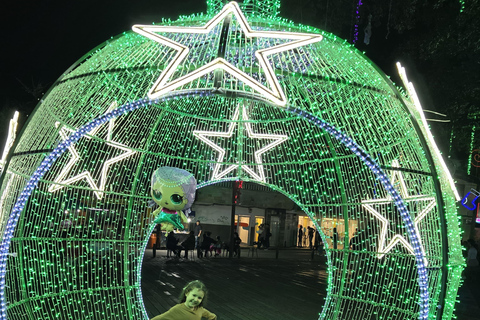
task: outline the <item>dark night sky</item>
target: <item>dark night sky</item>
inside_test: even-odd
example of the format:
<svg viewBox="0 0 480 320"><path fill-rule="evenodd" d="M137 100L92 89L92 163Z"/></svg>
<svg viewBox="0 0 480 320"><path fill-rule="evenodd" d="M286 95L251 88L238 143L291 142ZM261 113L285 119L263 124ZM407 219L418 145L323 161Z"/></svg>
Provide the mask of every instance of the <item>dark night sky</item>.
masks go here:
<svg viewBox="0 0 480 320"><path fill-rule="evenodd" d="M13 115L14 110L20 110L23 122L36 105L36 99L26 91L25 87L31 89L40 83L45 88L44 92L73 64L85 54L108 39L130 29L133 24L150 24L154 22L160 22L162 18L177 19L179 15L184 15L206 11L206 0L183 0L179 1L153 0L140 0L136 1L126 0L111 1L99 0L66 1L50 0L18 0L14 1L2 1L0 8L0 18L2 25L2 46L0 64L0 109L0 151L5 143L8 121ZM360 50L366 50L367 55L389 75L395 76L395 63L398 58L394 52L388 52L391 44L396 41L394 33L387 42L375 29L371 45L366 49L360 46ZM298 21L288 6L284 6L285 0L282 4L283 11L288 14L280 14L299 23L306 21ZM411 80L416 75L415 70L408 69ZM297 0L303 3L307 0Z"/></svg>
<svg viewBox="0 0 480 320"><path fill-rule="evenodd" d="M162 17L175 19L180 15L206 11L206 4L202 0L178 1L151 0L131 1L124 0L116 1L92 0L71 1L39 0L15 1L3 2L1 10L3 29L1 74L2 88L1 92L3 105L5 98L23 101L25 97L25 91L19 80L27 86L32 86L32 81L50 87L60 75L85 54L98 45L110 38L130 29L133 24L138 23L150 24L155 21L160 21Z"/></svg>
<svg viewBox="0 0 480 320"><path fill-rule="evenodd" d="M0 121L0 151L4 147L9 121L16 109L20 111L21 120L25 121L38 102L25 88L31 89L40 84L46 89L41 92L47 91L61 75L81 57L110 38L130 29L133 24L150 24L165 18L177 19L179 15L184 15L206 11L206 1L198 0L167 1L163 0L145 0L133 1L129 0L111 1L100 0L96 1L87 0L77 1L39 0L20 0L16 1L3 1L0 5L0 18L2 26L2 44L0 64L0 107L2 111Z"/></svg>

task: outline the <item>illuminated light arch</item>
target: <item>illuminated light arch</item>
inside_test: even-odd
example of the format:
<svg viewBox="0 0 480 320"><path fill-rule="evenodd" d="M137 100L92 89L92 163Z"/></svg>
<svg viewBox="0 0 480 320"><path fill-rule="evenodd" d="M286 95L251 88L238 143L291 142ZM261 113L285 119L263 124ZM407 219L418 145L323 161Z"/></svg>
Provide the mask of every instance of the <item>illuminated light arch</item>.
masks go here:
<svg viewBox="0 0 480 320"><path fill-rule="evenodd" d="M49 167L67 150L71 151L72 146L88 133L94 131L100 126L107 122L110 122L119 116L145 106L152 104L152 101L144 99L127 105L107 113L75 131L67 138L64 139L42 162L31 177L14 206L14 208L7 223L7 230L2 241L1 247L9 248L14 229L29 197L40 181L47 172ZM422 309L419 316L425 318L428 313L428 290L427 286L428 278L424 263L424 254L420 250L418 243L417 231L412 226L408 211L401 197L396 190L392 183L389 183L386 175L378 165L358 146L350 138L327 123L310 115L301 113L306 119L313 122L319 127L325 130L359 157L373 172L385 187L388 192L389 196L393 198L402 215L408 227L409 235L413 243L410 247L417 261L420 286L422 293ZM5 273L7 253L5 251L1 253L0 264L0 274ZM0 295L0 302L3 310L6 309L5 301L1 298L5 295ZM0 282L0 293L5 290L4 282ZM266 182L253 175L255 181ZM234 118L238 116L239 108L237 107ZM6 318L5 314L0 314L1 318ZM244 117L246 113L243 108ZM409 243L403 239L404 243ZM222 177L216 176L217 179Z"/></svg>
<svg viewBox="0 0 480 320"><path fill-rule="evenodd" d="M5 275L0 282L3 294L0 317L19 320L27 313L36 318L55 318L60 309L74 317L75 310L82 309L92 318L100 320L99 314L119 318L147 318L141 299L140 268L143 252L152 223L147 208L150 172L160 164L180 166L196 174L200 186L239 178L272 187L288 196L304 210L320 229L327 245L330 283L320 319L367 317L373 309L386 319L451 318L463 263L455 212L455 197L439 159L421 136L420 118L410 99L401 95L375 67L353 48L325 32L322 41L270 55L268 61L288 102L274 101L230 75L223 77L219 91L211 75L184 84L154 101L144 98L176 53L132 32L114 39L87 56L56 83L31 117L15 147L2 182L1 214L3 235L0 270ZM211 175L218 163L216 150L194 135L194 131L227 132L233 122L248 139L249 124L252 133L289 137L259 157L261 161L246 160L246 165L264 173L264 180L235 169L214 181ZM70 159L65 152L73 141L87 164L111 158L95 144L109 145L109 138L94 130L115 118L116 130L110 138L137 154L108 169L106 190L96 190L82 180L51 193L48 189ZM362 207L362 200L392 199L399 213L391 219L403 223L405 232L398 231L414 252L401 245L393 246L379 261L378 238L383 224ZM260 85L270 87L246 35L234 33L223 38L237 58L251 58L245 66ZM268 14L247 16L249 25L256 31L288 30L312 34L320 31L279 20ZM218 53L215 47L194 48L177 69L179 79L204 65L207 58ZM436 198L436 204L422 220L422 229L417 233L414 220L424 207L409 205L407 194ZM75 218L83 225L82 231L71 230L65 240L58 232L65 210L80 211ZM324 219L334 219L339 227L344 226L344 239L336 250L329 243L330 229L321 225ZM205 26L213 15L183 18L173 23L179 26ZM363 243L362 250L350 250L351 226L357 226ZM63 142L59 139L57 123L68 128L80 128ZM247 116L232 122L232 116L239 104L249 105ZM93 229L99 223L103 226L118 225L122 232L113 235ZM386 173L401 174L405 181L397 190ZM111 268L104 270L96 265L101 250ZM18 296L12 289L17 278L28 291ZM104 275L101 281L84 279L82 271ZM235 146L235 139L224 139L220 147L226 150ZM222 163L227 167L244 162L233 156ZM245 152L259 150L255 144L246 139ZM77 164L72 168L71 177L88 169ZM105 114L113 99L123 106ZM366 267L375 269L375 274L361 272ZM361 278L348 279L349 274L362 274ZM380 283L389 283L376 289L370 286ZM390 165L397 158L400 168ZM95 196L95 191L104 193L101 199ZM203 40L194 35L191 42ZM273 45L279 45L278 39L271 39ZM241 29L237 20L233 30ZM116 250L104 247L109 242ZM57 281L60 276L68 281Z"/></svg>

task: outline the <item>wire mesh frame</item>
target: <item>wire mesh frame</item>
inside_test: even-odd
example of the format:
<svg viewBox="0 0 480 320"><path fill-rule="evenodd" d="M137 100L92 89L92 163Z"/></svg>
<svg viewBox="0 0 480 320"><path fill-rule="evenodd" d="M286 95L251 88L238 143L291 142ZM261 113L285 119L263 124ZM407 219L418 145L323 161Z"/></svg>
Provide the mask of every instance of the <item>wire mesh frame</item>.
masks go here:
<svg viewBox="0 0 480 320"><path fill-rule="evenodd" d="M114 117L116 117L140 107L151 104L150 101L141 100L131 105L124 106L111 113L101 117L81 128L76 132L66 141L57 147L43 162L32 177L22 193L11 216L18 218L31 192L47 170L46 168L59 157L62 153L66 151L68 146L77 141L88 132L92 131L95 127L100 125ZM391 193L393 197L401 199L394 187L388 182L388 178L369 156L362 151L351 139L339 132L334 128L320 120L308 115L304 115L311 121L315 121L317 125L327 130L333 136L362 158L370 168L385 185L387 190ZM428 281L425 277L425 269L419 268L421 275L425 282L421 283L425 286ZM424 264L422 255L416 258L420 265ZM9 235L4 238L4 246L8 247L8 243ZM402 216L407 219L406 224L411 223L408 221L409 217L408 211ZM14 228L15 218L8 223L9 226ZM405 207L401 200L398 200L396 205ZM6 265L4 260L1 267L5 270ZM415 241L416 235L412 233L411 238ZM300 115L304 112L299 111ZM321 230L318 225L317 228ZM424 286L423 290L426 291Z"/></svg>
<svg viewBox="0 0 480 320"><path fill-rule="evenodd" d="M334 73L342 73L342 70L348 70L348 64L344 62L343 63L339 63L333 68L326 63L325 62L325 66L321 65L327 70L327 75L332 76L336 74ZM111 65L113 69L112 62L107 60L106 59L106 63L102 71L101 67L98 71L94 71L94 72L103 73L104 77L106 80L110 79L110 80L114 79L114 76L116 76L115 72L110 73L108 69ZM79 68L73 71L76 71L72 73L64 78L62 83L59 85L64 85L66 86L71 85L67 82L77 76L82 78L81 72L82 72L81 68ZM344 85L346 80L341 79L343 80L340 80L336 81L335 88L332 84L330 89L326 90L341 90L341 85ZM332 60L334 60L334 56L333 56L335 49L335 48L329 50L326 46L325 48L322 49L326 51L327 56L330 55ZM291 58L296 61L297 64L304 64L303 59L302 57L295 57ZM341 124L339 127L337 123L337 127L344 128L348 128L349 124L348 121L344 121L346 122ZM348 82L349 81L354 81L352 74L348 74L348 71L346 74ZM250 91L249 93L245 93L246 97L255 98L253 94ZM131 72L136 70L133 69L126 69L127 73L130 73L135 74ZM334 103L332 103L332 107L331 108L337 107L341 107L341 105L338 105ZM290 93L291 96L299 96L299 94L295 92ZM372 149L375 145L370 146L369 144L368 152L371 152ZM308 90L308 86L312 85L306 82L305 81L306 84L305 89L306 87L305 91ZM312 96L308 94L308 91L307 94L306 99L310 99L313 97ZM311 211L307 206L304 206L306 212ZM363 126L361 125L363 124L359 123L355 125L357 128ZM297 83L296 86L291 86L292 88L296 88L296 89L300 87ZM338 303L336 309L334 310L339 310L340 305ZM113 47L108 47L107 45L106 50L113 49ZM360 139L362 137L354 137L361 140L363 144L364 142L365 141ZM305 79L309 77L306 75L302 75ZM75 124L71 123L69 124L73 127L75 127ZM343 93L342 92L342 97L345 96L349 96ZM40 110L36 112L47 112L46 110L40 111ZM445 253L446 248L442 247L442 249ZM92 60L92 66L95 62L95 60ZM345 274L346 270L342 270L343 274ZM331 79L330 81L335 82L335 79ZM31 130L35 130L38 128L31 128ZM125 79L126 82L130 81L129 79ZM324 63L323 61L320 61L319 64ZM322 92L322 90L319 90L315 92ZM315 112L320 112L319 110L315 110ZM342 260L340 256L337 257L341 260ZM81 73L77 75L76 75L79 71ZM313 87L313 89L317 89L317 87ZM385 163L389 162L383 161L381 162ZM314 218L312 214L310 218ZM147 45L144 42L143 46ZM343 266L345 266L345 263L342 263ZM366 87L370 87L374 88L372 86L368 86ZM302 97L305 97L305 92L304 94ZM331 261L334 259L332 258L329 260ZM125 53L123 54L127 55L129 54ZM86 67L88 67L88 64L86 64ZM148 69L148 65L147 67L143 67ZM81 121L77 123L82 123ZM84 112L83 110L80 112ZM341 298L341 294L339 297ZM387 318L389 317L387 314ZM280 63L279 61L276 62ZM381 72L378 73L381 74ZM81 113L78 114L81 115ZM347 118L344 119L347 120ZM367 143L369 143L368 140ZM337 268L337 266L334 267ZM361 86L356 86L359 87ZM364 98L367 99L369 98ZM60 99L59 102L60 104ZM307 111L310 112L312 111ZM328 116L327 114L326 117Z"/></svg>

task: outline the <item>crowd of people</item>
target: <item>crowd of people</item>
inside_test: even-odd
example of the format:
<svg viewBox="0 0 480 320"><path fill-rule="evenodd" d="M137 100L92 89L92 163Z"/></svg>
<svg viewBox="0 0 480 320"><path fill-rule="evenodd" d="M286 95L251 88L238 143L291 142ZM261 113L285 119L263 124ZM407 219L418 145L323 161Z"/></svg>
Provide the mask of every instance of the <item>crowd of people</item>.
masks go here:
<svg viewBox="0 0 480 320"><path fill-rule="evenodd" d="M194 232L191 230L186 239L181 243L179 243L179 239L174 235L176 234L172 231L167 235L166 244L167 252L167 256L170 256L170 253L173 253L174 256L179 258L181 255L181 251L184 250L184 258L188 259L188 252L195 249L195 243Z"/></svg>
<svg viewBox="0 0 480 320"><path fill-rule="evenodd" d="M189 251L195 250L198 258L221 255L223 251L229 252L230 248L228 242L224 242L218 234L214 239L210 231L203 231L202 225L197 221L192 231L190 231L186 239L182 241L178 239L173 231L168 234L166 246L169 253L171 252L176 257L181 257L181 251L185 251L184 258L188 260L188 255ZM306 228L299 224L297 247L306 247L318 250L320 254L323 254L324 246L321 238L319 232L312 227L308 226ZM270 246L270 239L272 235L269 223L265 224L260 224L257 231L258 236L258 240L252 244L259 249L269 250ZM234 232L233 253L234 256L240 256L240 245L242 242L237 232Z"/></svg>
<svg viewBox="0 0 480 320"><path fill-rule="evenodd" d="M318 250L320 255L323 255L324 249L324 245L318 230L315 230L315 228L309 226L305 227L300 224L297 233L297 247L301 248L303 247L307 247L310 249L314 249Z"/></svg>
<svg viewBox="0 0 480 320"><path fill-rule="evenodd" d="M230 248L229 244L223 241L219 235L212 239L212 233L208 231L203 232L200 221L197 221L194 230L190 231L186 239L181 242L175 235L173 231L169 233L166 240L167 257L171 251L175 257L180 258L182 249L184 252L184 258L188 260L188 252L192 250L196 250L198 259L199 258L222 255L222 250L230 251ZM233 256L240 256L240 244L242 241L237 232L234 232Z"/></svg>
<svg viewBox="0 0 480 320"><path fill-rule="evenodd" d="M203 231L202 225L197 221L194 227L185 240L181 241L176 237L174 232L170 232L167 237L167 250L177 257L181 257L181 251L185 251L184 258L188 259L188 253L192 250L196 250L198 258L221 255L223 250L229 252L229 244L223 241L218 234L214 239L210 231ZM309 226L306 228L300 225L298 231L298 238L297 247L308 247L311 249L318 249L322 254L323 250L323 243L319 234L315 229ZM265 224L260 224L257 231L258 236L258 240L253 243L259 249L269 250L270 244L270 239L272 235L269 223ZM234 237L233 256L240 256L240 245L242 242L237 232L234 232Z"/></svg>

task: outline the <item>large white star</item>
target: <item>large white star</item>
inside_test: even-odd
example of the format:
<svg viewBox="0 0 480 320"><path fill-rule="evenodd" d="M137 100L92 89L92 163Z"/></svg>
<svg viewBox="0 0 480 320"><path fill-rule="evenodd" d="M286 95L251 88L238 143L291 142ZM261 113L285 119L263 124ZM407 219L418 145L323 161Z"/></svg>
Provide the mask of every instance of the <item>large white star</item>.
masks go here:
<svg viewBox="0 0 480 320"><path fill-rule="evenodd" d="M80 157L73 144L68 149L71 155L71 158L58 175L54 181L56 183L51 185L48 189L49 192L53 192L63 188L65 185L69 185L80 180L85 179L92 189L98 199L102 199L106 184L108 171L111 165L124 159L134 154L136 151L131 150L124 145L117 142L112 141L111 137L114 126L115 118L114 118L109 121L106 143L107 145L124 151L123 153L104 162L101 172L100 179L100 184L98 187L93 179L91 174L89 171L85 171L73 177L65 179L70 172L74 165L80 158ZM65 127L61 127L59 133L64 141L67 139L70 133L75 131ZM113 102L105 113L108 113L117 107L117 103ZM101 126L99 126L89 132L89 135L93 135L98 131ZM57 122L55 126L59 127L61 123Z"/></svg>
<svg viewBox="0 0 480 320"><path fill-rule="evenodd" d="M242 164L241 166L252 178L258 181L266 182L262 159L262 155L271 149L287 140L289 136L283 135L278 135L254 133L248 120L249 120L246 109L243 106L242 118L248 137L254 139L274 140L261 148L255 151L254 156L255 162L258 169L258 174L252 167ZM240 115L240 106L238 106L235 111L228 129L226 132L198 131L200 130L193 131L193 135L200 139L218 152L217 162L214 167L212 176L212 180L220 179L232 171L240 167L240 164L229 165L227 168L220 172L221 163L225 156L225 149L206 137L218 137L231 138L237 125L237 121Z"/></svg>
<svg viewBox="0 0 480 320"><path fill-rule="evenodd" d="M373 215L381 221L381 228L378 245L379 259L383 257L387 253L399 242L404 245L407 250L414 256L414 249L410 242L406 240L401 234L395 234L387 244L386 244L390 221L383 215L375 209L374 209L372 205L387 204L393 203L393 199L389 193L386 198L382 199L362 200L362 206ZM400 171L393 171L391 178L391 184L395 186L398 179L398 188L403 200L406 203L417 201L428 201L428 203L422 211L418 213L414 220L414 227L422 253L425 256L425 249L420 237L419 225L423 218L436 206L436 201L434 197L430 197L423 195L412 196L408 194L408 191L404 180L403 175ZM392 167L396 168L400 168L398 160L392 160ZM425 265L429 264L425 258L424 261Z"/></svg>
<svg viewBox="0 0 480 320"><path fill-rule="evenodd" d="M267 60L267 56L321 41L323 37L315 34L272 31L253 31L236 2L230 2L224 6L220 12L202 27L182 27L166 26L136 25L132 26L133 31L176 50L176 55L163 71L148 93L149 99L155 99L166 93L218 69L222 69L249 86L269 100L280 106L286 106L287 100L272 67ZM179 64L186 58L190 51L189 47L185 46L166 37L159 35L158 32L165 33L180 33L207 34L230 14L234 14L243 32L247 38L285 39L294 41L263 49L257 50L255 55L264 74L269 87L261 83L223 58L219 57L195 70L179 78L171 79Z"/></svg>

